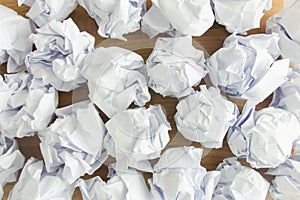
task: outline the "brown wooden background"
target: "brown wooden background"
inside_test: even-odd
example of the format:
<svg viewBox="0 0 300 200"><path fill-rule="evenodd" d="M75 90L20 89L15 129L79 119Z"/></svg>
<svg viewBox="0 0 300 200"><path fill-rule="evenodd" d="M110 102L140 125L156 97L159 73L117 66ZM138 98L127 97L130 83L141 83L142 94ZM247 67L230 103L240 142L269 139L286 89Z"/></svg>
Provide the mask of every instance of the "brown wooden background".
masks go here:
<svg viewBox="0 0 300 200"><path fill-rule="evenodd" d="M86 31L93 35L96 39L96 45L97 45L103 42L106 44L119 44L119 46L123 46L132 49L137 49L136 52L143 56L146 60L151 52L152 48L139 48L135 46L128 46L126 43L115 40L106 41L97 34L97 26L93 19L89 17L89 16L83 8L78 7L70 16L80 29L82 31ZM159 95L151 91L152 98L149 104L162 104L166 111L169 120L172 126L172 130L170 133L172 139L169 146L175 146L190 145L199 146L199 144L189 142L183 139L181 135L177 133L176 127L174 123L173 117L176 111L175 107L178 102L175 98L163 98ZM202 45L210 55L212 54L222 46L224 40L229 34L223 27L215 23L213 27L202 36L193 38L197 43ZM224 158L233 156L225 141L224 143L224 147L217 150L205 150L203 159L202 159L201 164L209 170L214 170L217 166ZM42 157L39 148L39 140L37 136L19 139L18 140L20 149L27 159L32 156L42 160ZM61 92L59 95L59 107L62 107L71 104L72 102L87 99L87 91L85 85L80 89L79 89L74 92L65 93ZM250 31L248 34L263 33L265 29L265 22L268 18L282 9L283 0L273 0L273 7L270 11L266 12L261 22L261 28ZM0 0L0 4L13 9L21 15L25 16L25 15L29 8L25 6L17 7L17 0ZM107 169L104 164L94 175L99 175L104 179L106 179ZM5 193L3 199L7 199L8 194L13 185L14 184L7 184L4 188ZM73 199L82 199L79 190L77 189L74 194ZM266 101L260 104L258 108L266 107L270 101L271 97L269 97ZM4 74L6 70L6 64L0 66L0 73ZM235 101L241 110L244 102ZM108 120L102 113L101 115L104 121ZM148 8L152 3L148 0L147 4ZM143 39L141 39L136 41L143 43ZM270 180L272 177L263 175ZM267 170L261 169L261 174ZM150 176L149 174L145 174L146 178ZM240 160L246 165L247 165L241 158ZM266 199L270 199L269 195ZM86 176L88 179L90 176Z"/></svg>

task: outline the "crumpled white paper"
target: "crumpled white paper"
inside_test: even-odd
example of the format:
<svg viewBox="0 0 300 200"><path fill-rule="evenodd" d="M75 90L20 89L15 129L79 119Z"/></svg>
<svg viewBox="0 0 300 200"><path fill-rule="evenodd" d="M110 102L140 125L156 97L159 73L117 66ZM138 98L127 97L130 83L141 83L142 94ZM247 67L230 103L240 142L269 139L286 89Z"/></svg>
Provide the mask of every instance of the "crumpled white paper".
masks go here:
<svg viewBox="0 0 300 200"><path fill-rule="evenodd" d="M18 4L20 7L23 3L24 4L30 7L31 7L26 16L33 20L36 24L40 27L53 20L61 21L67 18L71 13L77 6L78 4L77 0L18 0Z"/></svg>
<svg viewBox="0 0 300 200"><path fill-rule="evenodd" d="M98 48L86 58L82 71L82 75L88 80L89 96L92 102L96 104L109 118L119 112L127 109L132 102L138 106L144 106L151 98L148 88L146 77L146 70L143 58L139 55L129 50L117 47L113 47L105 48L102 47Z"/></svg>
<svg viewBox="0 0 300 200"><path fill-rule="evenodd" d="M45 163L46 168L48 172L56 171L60 168L62 168L62 178L66 179L69 183L73 183L78 178L86 173L91 174L95 172L103 163L106 160L107 156L106 152L102 148L103 139L106 133L106 130L103 122L93 104L88 101L77 103L57 110L56 112L57 118L53 124L44 131L40 132L39 135L41 141L40 146Z"/></svg>
<svg viewBox="0 0 300 200"><path fill-rule="evenodd" d="M173 36L179 35L183 35L200 36L206 32L214 23L214 13L213 13L210 0L200 0L196 1L186 0L152 0L152 6L146 13L143 17L142 22L142 31L148 34L152 38L161 33L167 33Z"/></svg>
<svg viewBox="0 0 300 200"><path fill-rule="evenodd" d="M201 91L190 95L184 99L180 100L176 107L177 111L174 117L178 131L187 139L192 141L199 142L207 148L222 148L223 140L229 127L233 125L237 119L237 116L239 112L237 106L233 103L229 101L220 94L220 90L211 86L208 90L204 84L200 86Z"/></svg>
<svg viewBox="0 0 300 200"><path fill-rule="evenodd" d="M287 74L290 60L286 59L275 61L279 55L279 49L278 42L279 38L277 34L258 34L245 37L233 34L227 38L224 43L224 47L215 52L208 60L208 67L210 79L214 86L219 87L229 96L235 98L256 100L258 102L263 100L282 84L287 78Z"/></svg>
<svg viewBox="0 0 300 200"><path fill-rule="evenodd" d="M1 34L0 41L0 64L7 62L7 72L10 73L24 71L26 68L25 63L25 59L26 55L32 51L32 46L33 46L32 42L27 39L33 31L35 27L30 21L29 19L26 19L19 15L13 10L2 5L0 5L0 36Z"/></svg>
<svg viewBox="0 0 300 200"><path fill-rule="evenodd" d="M300 69L298 68L293 67L289 68L288 76L288 80L279 87L274 93L272 101L270 105L271 106L287 110L295 114L299 122L300 122L300 106L299 108L300 102Z"/></svg>
<svg viewBox="0 0 300 200"><path fill-rule="evenodd" d="M255 107L247 109L248 105L245 105L244 110L237 122L229 131L227 140L231 150L237 157L246 157L247 162L254 168L273 168L286 161L291 154L293 143L300 135L300 125L295 115L288 111L277 108L269 107L255 112Z"/></svg>
<svg viewBox="0 0 300 200"><path fill-rule="evenodd" d="M28 54L25 62L29 72L33 74L37 78L41 78L45 84L50 83L55 88L60 91L69 91L78 87L80 84L85 82L85 79L81 76L80 71L83 65L85 57L94 50L95 38L86 32L81 32L71 18L62 22L59 22L54 20L36 30L38 33L30 35L30 40L34 43L37 49L33 52Z"/></svg>
<svg viewBox="0 0 300 200"><path fill-rule="evenodd" d="M108 154L116 158L117 170L126 170L130 167L145 171L152 172L152 167L148 160L160 157L161 150L166 146L170 139L168 132L171 128L169 123L160 105L156 106L151 106L147 109L143 107L142 108L130 109L120 112L112 117L105 125L108 132L104 140L104 145L107 150Z"/></svg>
<svg viewBox="0 0 300 200"><path fill-rule="evenodd" d="M41 79L34 78L29 73L21 72L14 74L8 74L4 75L4 81L1 75L0 78L0 129L5 136L12 138L16 137L20 138L34 135L34 132L43 130L47 127L53 116L58 103L58 95L54 88L50 85L45 85Z"/></svg>
<svg viewBox="0 0 300 200"><path fill-rule="evenodd" d="M158 162L154 167L153 178L148 179L151 189L152 199L159 200L206 200L211 199L214 189L220 177L220 172L214 171L207 172L205 168L200 165L202 154L202 149L191 147L193 146L188 147L184 146L184 147L171 148L166 150L163 154Z"/></svg>
<svg viewBox="0 0 300 200"><path fill-rule="evenodd" d="M181 98L193 93L194 89L191 87L198 85L202 79L208 72L205 65L205 60L203 51L197 49L193 47L192 42L192 36L185 36L187 37L169 38L158 38L155 45L153 51L147 60L146 65L147 70L149 78L149 87L153 89L155 92L159 93L165 97L166 96Z"/></svg>
<svg viewBox="0 0 300 200"><path fill-rule="evenodd" d="M110 179L106 183L98 176L87 180L81 179L77 180L77 185L80 189L84 200L122 200L150 200L150 194L144 179L143 174L135 170L131 169L123 172L114 172L110 175Z"/></svg>
<svg viewBox="0 0 300 200"><path fill-rule="evenodd" d="M75 189L75 184L69 184L62 176L62 168L60 168L56 171L50 173L46 171L43 161L40 161L32 157L26 162L18 181L14 186L9 195L8 200L51 200L56 199L71 200Z"/></svg>
<svg viewBox="0 0 300 200"><path fill-rule="evenodd" d="M270 193L273 199L276 200L285 200L300 199L300 161L293 160L289 158L286 162L273 169L269 169L266 174L274 175L275 179L272 180L272 184L270 187Z"/></svg>
<svg viewBox="0 0 300 200"><path fill-rule="evenodd" d="M297 0L284 0L284 9L267 20L266 25L266 32L273 32L278 33L280 38L279 43L280 48L281 52L281 56L284 58L289 58L292 64L300 65L300 25L297 20L299 19L300 15L300 2Z"/></svg>
<svg viewBox="0 0 300 200"><path fill-rule="evenodd" d="M212 6L214 11L216 20L219 24L224 25L228 32L233 32L244 33L250 29L259 28L261 19L263 16L265 11L272 9L272 0L212 0L213 6Z"/></svg>
<svg viewBox="0 0 300 200"><path fill-rule="evenodd" d="M14 140L6 137L0 132L0 199L2 199L3 195L3 186L7 183L16 181L18 173L18 170L22 168L24 163L25 159L21 152L18 149L17 141Z"/></svg>
<svg viewBox="0 0 300 200"><path fill-rule="evenodd" d="M145 12L146 8L146 0L111 0L107 1L99 0L78 0L79 4L86 10L91 17L95 19L96 22L99 27L98 32L99 35L106 38L108 37L121 39L122 40L127 40L122 35L137 31L140 27L140 23L141 19Z"/></svg>
<svg viewBox="0 0 300 200"><path fill-rule="evenodd" d="M213 200L223 200L227 199L238 200L265 200L266 198L269 187L269 182L253 169L241 165L235 156L230 158L226 158L223 162L218 165L217 170L221 172L221 176L213 195Z"/></svg>

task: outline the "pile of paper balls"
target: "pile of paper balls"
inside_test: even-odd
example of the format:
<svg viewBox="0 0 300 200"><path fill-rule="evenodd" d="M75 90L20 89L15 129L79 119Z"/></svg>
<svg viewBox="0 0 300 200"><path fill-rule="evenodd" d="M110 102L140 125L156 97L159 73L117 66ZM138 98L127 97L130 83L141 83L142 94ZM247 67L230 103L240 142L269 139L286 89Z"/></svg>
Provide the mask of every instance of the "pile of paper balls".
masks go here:
<svg viewBox="0 0 300 200"><path fill-rule="evenodd" d="M71 199L75 190L78 186L84 200L136 200L196 200L203 199L264 200L269 192L274 199L300 199L300 142L300 25L296 20L300 15L300 0L286 0L282 11L267 20L266 33L245 35L249 30L260 27L260 21L265 11L272 9L272 0L152 0L152 6L147 9L145 0L17 0L20 7L23 3L30 8L25 18L9 8L0 4L0 64L6 63L6 74L0 75L0 198L4 195L3 186L7 183L17 181L9 193L8 200L20 200ZM140 30L156 40L153 51L146 61L138 53L116 46L95 48L95 38L87 32L81 32L73 20L68 17L78 6L82 6L98 26L98 34L105 38L115 38L126 41L124 35ZM221 148L226 140L235 157L226 158L214 171L208 171L200 165L203 149L192 146L169 147L171 126L162 105L147 105L151 99L149 88L162 96L178 99L174 119L178 131L188 141L200 143L204 148ZM225 39L223 46L207 59L204 52L194 47L192 43L192 36L201 36L212 27L215 21L224 26L231 35ZM19 149L16 138L30 137L38 134L43 161L32 157L26 160ZM85 84L89 89L89 100L58 108L58 92L70 92ZM86 180L85 174L93 175L109 159L114 159L109 165L108 181L104 181L98 176ZM257 105L272 94L273 98L269 107L257 110ZM268 168L267 174L274 175L270 183L255 169ZM227 98L246 101L242 111ZM237 158L245 158L251 167L241 165ZM211 85L200 84L205 77L209 77ZM109 119L105 124L99 113L99 109ZM145 183L144 171L153 175Z"/></svg>

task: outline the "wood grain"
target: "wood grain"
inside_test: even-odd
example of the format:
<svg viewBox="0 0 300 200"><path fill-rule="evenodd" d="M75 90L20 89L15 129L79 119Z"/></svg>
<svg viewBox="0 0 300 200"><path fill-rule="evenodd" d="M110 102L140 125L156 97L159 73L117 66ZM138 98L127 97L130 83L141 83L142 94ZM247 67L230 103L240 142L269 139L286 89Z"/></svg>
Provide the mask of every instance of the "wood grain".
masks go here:
<svg viewBox="0 0 300 200"><path fill-rule="evenodd" d="M142 45L147 41L142 38L133 38L136 42L131 45L119 41L101 38L97 33L97 26L93 19L91 19L83 8L78 7L70 16L82 31L86 31L93 35L96 39L96 45L110 44L115 42L120 46L124 45L127 48L132 49L141 55L146 59L152 51L151 47L146 47ZM186 145L191 145L199 147L199 144L189 142L182 137L180 133L178 133L172 116L176 113L175 107L178 102L175 98L165 98L151 91L152 99L149 104L161 104L165 110L172 127L172 131L170 133L171 137L171 141L168 146L170 147ZM229 34L223 27L215 23L212 28L200 37L194 37L194 43L199 46L205 48L208 54L212 54L222 46L224 40ZM205 149L203 158L201 164L209 170L215 169L222 160L227 157L233 156L226 142L224 142L224 147L217 150L213 150ZM37 136L33 137L18 139L19 147L27 159L32 156L42 160L42 158L39 147L39 140ZM71 103L87 99L87 94L88 94L86 86L83 86L73 92L66 93L60 92L59 95L59 107L70 105ZM282 8L282 4L283 0L273 0L273 8L265 14L261 21L261 28L250 31L251 34L259 33L263 33L265 29L265 23L268 18L275 13L279 12ZM17 0L0 0L0 4L4 5L17 11L19 14L24 16L29 9L25 6L17 7ZM106 180L107 168L104 164L99 170L97 170L93 176L98 175ZM3 199L7 199L10 190L13 186L13 184L7 184L4 188L4 195ZM79 190L77 189L74 194L73 199L82 199ZM260 104L259 108L266 107L270 101L271 97L269 97L266 101ZM6 70L6 64L3 64L0 68L0 73L4 74ZM241 110L243 102L239 101L235 101ZM100 113L101 117L107 122L107 117ZM148 8L152 2L147 1ZM263 176L270 180L272 177ZM262 173L266 170L258 170ZM145 177L149 177L149 174L145 174ZM240 160L246 165L247 165L242 159ZM130 34L126 37L130 38ZM92 176L87 176L84 178L91 177Z"/></svg>

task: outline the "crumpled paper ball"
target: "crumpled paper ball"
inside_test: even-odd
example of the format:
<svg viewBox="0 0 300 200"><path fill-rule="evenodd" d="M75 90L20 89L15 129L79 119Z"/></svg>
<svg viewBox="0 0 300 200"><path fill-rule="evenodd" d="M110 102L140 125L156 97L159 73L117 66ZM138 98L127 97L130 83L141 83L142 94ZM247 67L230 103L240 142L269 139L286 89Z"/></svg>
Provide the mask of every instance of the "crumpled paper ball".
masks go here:
<svg viewBox="0 0 300 200"><path fill-rule="evenodd" d="M271 106L282 109L287 110L293 113L297 118L300 123L300 106L299 108L300 102L300 69L298 68L292 67L290 68L289 69L288 76L288 80L279 87L274 93L272 101L270 105Z"/></svg>
<svg viewBox="0 0 300 200"><path fill-rule="evenodd" d="M126 38L123 37L124 34L126 34L137 31L140 27L140 21L146 10L146 0L112 0L108 1L98 0L78 0L79 4L85 9L92 18L94 18L98 26L99 26L98 30L98 34L103 37L107 38L108 37L120 39L126 41Z"/></svg>
<svg viewBox="0 0 300 200"><path fill-rule="evenodd" d="M108 154L116 158L117 170L126 170L130 167L145 171L152 171L152 167L148 160L160 157L160 153L166 146L170 139L168 132L171 128L165 114L160 105L157 106L151 106L147 109L143 107L142 108L130 109L120 112L112 117L105 125L107 129L108 133L106 136L104 141L105 149L107 149Z"/></svg>
<svg viewBox="0 0 300 200"><path fill-rule="evenodd" d="M142 24L142 31L148 34L152 38L161 33L167 33L172 36L187 35L196 36L200 36L204 34L213 24L215 19L210 0L199 0L195 1L187 0L152 0L152 6L146 13L143 17Z"/></svg>
<svg viewBox="0 0 300 200"><path fill-rule="evenodd" d="M109 180L105 183L99 176L86 180L80 179L76 182L80 189L84 200L99 200L97 199L106 200L132 200L136 199L141 200L150 200L150 194L144 179L143 174L135 170L131 169L127 171L117 172L112 172L111 166L109 166Z"/></svg>
<svg viewBox="0 0 300 200"><path fill-rule="evenodd" d="M51 172L47 172L44 165L43 161L38 160L32 157L28 159L22 171L18 181L14 186L9 195L8 200L20 200L18 199L27 200L51 200L56 199L71 200L75 189L75 184L71 184L66 181L62 176L62 168L60 168L56 171Z"/></svg>
<svg viewBox="0 0 300 200"><path fill-rule="evenodd" d="M266 11L272 9L272 0L216 0L212 0L213 8L215 15L216 20L219 24L224 25L227 31L230 32L244 33L249 30L260 27L261 19Z"/></svg>
<svg viewBox="0 0 300 200"><path fill-rule="evenodd" d="M300 25L297 21L300 15L300 2L296 0L289 0L284 2L284 9L267 20L266 25L266 32L269 33L273 32L274 33L278 33L280 39L279 41L280 53L283 58L289 58L292 64L300 65L300 38L299 34L300 30Z"/></svg>
<svg viewBox="0 0 300 200"><path fill-rule="evenodd" d="M19 151L17 141L13 139L5 137L0 130L0 199L2 199L3 195L3 187L6 183L11 182L13 182L17 180L18 172L23 166L25 159L21 152Z"/></svg>
<svg viewBox="0 0 300 200"><path fill-rule="evenodd" d="M269 186L269 182L255 170L245 166L242 166L240 162L239 162L236 157L226 158L223 162L219 164L216 170L221 172L221 176L219 181L215 189L212 200L223 200L227 199L238 200L265 200L268 192Z"/></svg>
<svg viewBox="0 0 300 200"><path fill-rule="evenodd" d="M82 71L82 75L88 80L89 96L92 102L96 104L108 117L111 117L117 113L126 110L132 102L133 103L138 106L144 106L149 101L151 97L148 89L145 64L143 58L139 55L129 50L117 47L113 47L105 48L102 47L98 48L86 58Z"/></svg>
<svg viewBox="0 0 300 200"><path fill-rule="evenodd" d="M176 199L185 200L198 200L211 199L215 187L220 177L220 172L214 171L207 172L205 168L200 165L202 154L202 149L196 148L191 146L189 147L184 146L184 147L169 148L164 152L159 160L154 167L153 178L148 179L151 189L152 199L159 200L172 200Z"/></svg>
<svg viewBox="0 0 300 200"><path fill-rule="evenodd" d="M287 199L285 200L294 199L299 199L300 197L300 161L289 159L285 162L286 163L281 164L276 168L272 168L267 171L267 174L275 176L270 187L270 193L273 199L278 200Z"/></svg>
<svg viewBox="0 0 300 200"><path fill-rule="evenodd" d="M277 34L259 34L247 36L245 37L232 34L224 41L224 47L215 52L208 60L207 64L209 72L210 80L215 87L218 87L229 96L233 98L246 99L257 98L261 100L269 95L286 80L287 69L289 64L288 60L282 60L275 62L279 55L279 48L278 44L279 38Z"/></svg>
<svg viewBox="0 0 300 200"><path fill-rule="evenodd" d="M40 147L45 163L46 168L48 172L56 171L60 168L63 168L61 174L63 179L65 179L70 183L75 182L78 178L86 173L93 174L103 163L107 157L106 153L102 147L103 139L106 133L106 130L103 122L93 104L88 101L77 103L57 110L56 114L58 118L45 130L39 133L39 137L41 141Z"/></svg>
<svg viewBox="0 0 300 200"><path fill-rule="evenodd" d="M33 20L36 24L40 27L53 20L61 21L67 18L71 13L77 6L78 4L77 0L18 0L18 4L20 7L23 3L24 4L32 8L27 12L26 16Z"/></svg>
<svg viewBox="0 0 300 200"><path fill-rule="evenodd" d="M34 78L29 73L21 72L14 74L8 74L4 75L4 81L1 75L0 78L0 97L1 101L0 106L0 129L5 136L12 138L16 137L20 138L34 135L34 131L42 131L47 127L53 116L58 103L58 95L54 88L50 85L45 85L40 78Z"/></svg>
<svg viewBox="0 0 300 200"><path fill-rule="evenodd" d="M269 107L255 112L255 108L248 109L248 111L243 111L236 124L232 127L230 129L227 136L228 143L231 150L237 157L245 157L248 163L254 168L273 168L286 161L291 154L293 142L300 136L300 125L295 115L290 112L277 108Z"/></svg>
<svg viewBox="0 0 300 200"><path fill-rule="evenodd" d="M0 41L0 65L7 62L7 72L10 73L18 72L26 70L25 61L26 55L32 51L33 46L32 42L28 40L28 38L35 28L35 27L31 21L19 15L13 10L2 5L0 5L0 36L1 34Z"/></svg>
<svg viewBox="0 0 300 200"><path fill-rule="evenodd" d="M56 21L54 20L37 29L37 33L30 35L29 39L34 43L37 49L27 55L25 62L28 70L35 78L41 78L45 84L51 84L56 89L60 91L70 91L78 87L86 81L82 76L80 72L86 56L94 50L95 38L86 32L81 32L71 18L62 22Z"/></svg>
<svg viewBox="0 0 300 200"><path fill-rule="evenodd" d="M149 78L148 86L156 92L164 96L168 96L172 97L181 98L193 93L195 90L191 87L198 85L202 79L208 72L206 68L205 63L204 52L193 47L192 42L192 37L186 36L187 37L171 38L158 38L156 42L155 46L151 54L148 58L146 62L146 66Z"/></svg>
<svg viewBox="0 0 300 200"><path fill-rule="evenodd" d="M183 99L179 101L176 107L177 111L174 117L178 131L187 139L193 141L200 143L207 148L222 148L223 140L230 126L232 126L235 122L239 113L237 106L233 103L228 100L220 94L220 90L211 86L208 90L204 84L200 86L201 91L190 95Z"/></svg>

